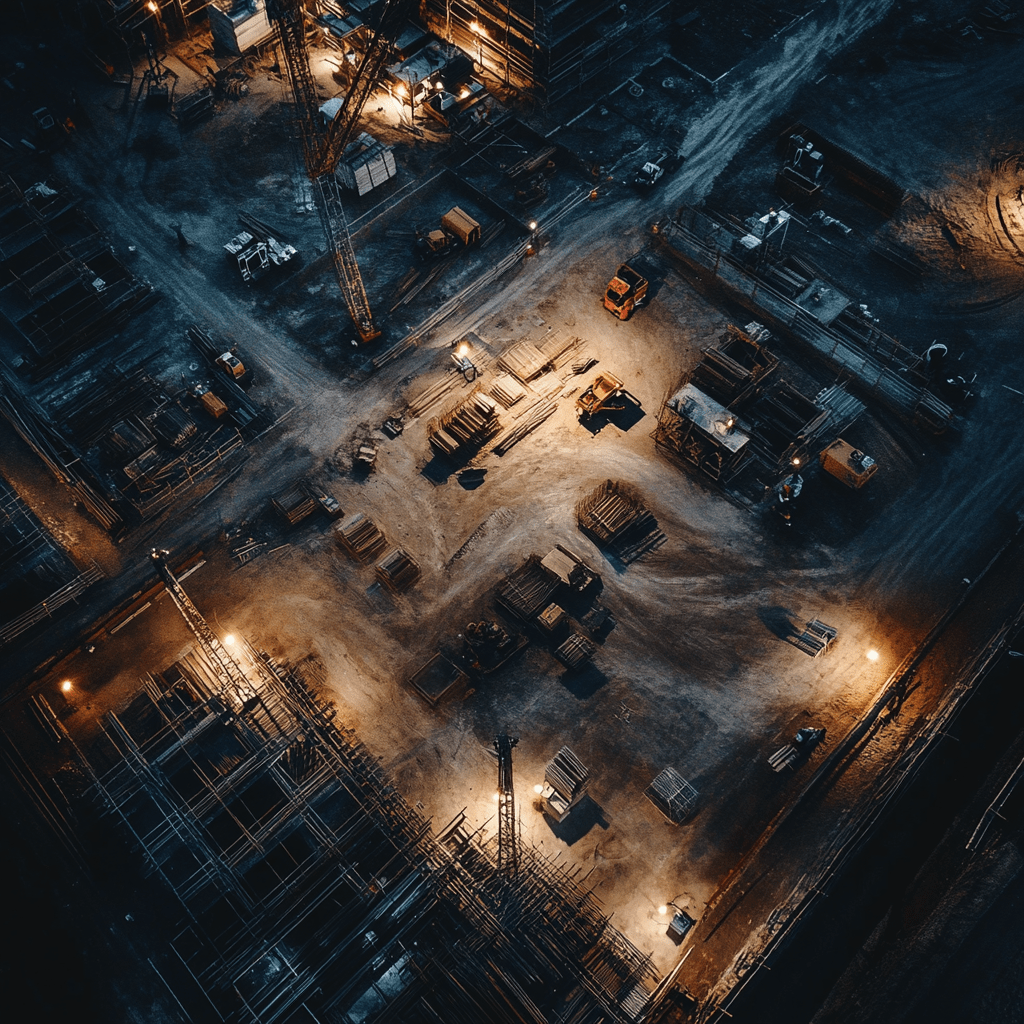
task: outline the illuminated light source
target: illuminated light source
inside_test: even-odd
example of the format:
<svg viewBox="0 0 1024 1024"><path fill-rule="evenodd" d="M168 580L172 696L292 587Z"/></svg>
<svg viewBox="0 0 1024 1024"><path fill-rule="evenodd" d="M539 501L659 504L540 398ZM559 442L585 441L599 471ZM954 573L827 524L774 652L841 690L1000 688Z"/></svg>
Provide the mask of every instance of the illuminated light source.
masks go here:
<svg viewBox="0 0 1024 1024"><path fill-rule="evenodd" d="M474 20L470 26L471 31L479 36L487 35L487 33L483 26Z"/></svg>
<svg viewBox="0 0 1024 1024"><path fill-rule="evenodd" d="M470 89L464 86L459 95L459 100L464 99L470 96Z"/></svg>
<svg viewBox="0 0 1024 1024"><path fill-rule="evenodd" d="M157 3L153 0L149 0L147 6L150 12L156 13L158 9Z"/></svg>
<svg viewBox="0 0 1024 1024"><path fill-rule="evenodd" d="M236 639L234 634L230 634L225 635L224 640L227 645L232 646L235 644Z"/></svg>
<svg viewBox="0 0 1024 1024"><path fill-rule="evenodd" d="M500 793L496 792L493 798L496 803L500 800Z"/></svg>
<svg viewBox="0 0 1024 1024"><path fill-rule="evenodd" d="M444 83L440 80L435 83L435 89L439 91L444 91Z"/></svg>
<svg viewBox="0 0 1024 1024"><path fill-rule="evenodd" d="M70 692L72 688L72 684L71 680L65 679L61 684L61 690L65 693Z"/></svg>
<svg viewBox="0 0 1024 1024"><path fill-rule="evenodd" d="M529 224L529 229L532 231L536 230L537 226L537 222L535 221L530 221Z"/></svg>
<svg viewBox="0 0 1024 1024"><path fill-rule="evenodd" d="M665 905L661 905L658 909L659 915L665 915L669 908Z"/></svg>
<svg viewBox="0 0 1024 1024"><path fill-rule="evenodd" d="M543 787L541 784L537 784L533 787L535 793L539 795L543 792Z"/></svg>
<svg viewBox="0 0 1024 1024"><path fill-rule="evenodd" d="M872 648L866 652L866 656L868 660L874 662L878 660L880 656L878 651Z"/></svg>
<svg viewBox="0 0 1024 1024"><path fill-rule="evenodd" d="M403 97L407 95L407 90L404 84L400 83L396 85L396 92L399 96L403 96Z"/></svg>
<svg viewBox="0 0 1024 1024"><path fill-rule="evenodd" d="M801 459L798 457L794 457L792 460L792 465L797 466L801 465Z"/></svg>
<svg viewBox="0 0 1024 1024"><path fill-rule="evenodd" d="M469 352L469 347L467 343L463 342L464 343L460 344L457 350L457 354L460 358L464 358Z"/></svg>

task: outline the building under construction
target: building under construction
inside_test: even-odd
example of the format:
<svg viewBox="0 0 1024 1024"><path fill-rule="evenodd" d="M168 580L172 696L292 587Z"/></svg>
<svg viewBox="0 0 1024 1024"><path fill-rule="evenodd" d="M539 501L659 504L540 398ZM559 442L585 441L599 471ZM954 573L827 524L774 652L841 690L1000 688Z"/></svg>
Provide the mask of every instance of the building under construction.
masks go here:
<svg viewBox="0 0 1024 1024"><path fill-rule="evenodd" d="M428 28L443 38L455 44L494 77L546 104L571 94L608 69L617 60L653 36L659 15L668 7L666 0L639 0L627 6L610 0L423 0L421 11Z"/></svg>
<svg viewBox="0 0 1024 1024"><path fill-rule="evenodd" d="M146 872L171 888L183 911L170 943L183 968L175 978L175 994L183 1006L213 1007L217 1020L267 1023L315 1019L334 1022L423 1021L468 1024L557 1020L566 1024L633 1021L650 1005L656 977L650 961L615 930L584 883L505 831L496 850L459 817L438 832L406 803L354 735L334 722L332 709L315 695L316 670L283 667L264 654L239 644L228 651L206 624L169 570L160 566L169 591L199 643L167 672L149 675L128 707L107 716L99 739L81 754L98 804L144 857ZM511 855L519 870L501 870ZM510 758L503 790L511 790Z"/></svg>

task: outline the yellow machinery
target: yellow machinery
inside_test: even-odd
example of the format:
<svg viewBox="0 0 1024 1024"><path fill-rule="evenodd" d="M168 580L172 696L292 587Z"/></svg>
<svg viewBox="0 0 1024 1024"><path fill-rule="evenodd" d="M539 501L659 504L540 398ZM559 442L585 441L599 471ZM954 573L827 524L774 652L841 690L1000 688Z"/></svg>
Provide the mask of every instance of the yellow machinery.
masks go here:
<svg viewBox="0 0 1024 1024"><path fill-rule="evenodd" d="M859 489L874 475L878 468L874 459L860 451L842 439L838 439L820 453L820 460L824 470L852 489Z"/></svg>
<svg viewBox="0 0 1024 1024"><path fill-rule="evenodd" d="M591 416L599 411L622 407L608 405L612 400L622 394L624 386L622 381L610 373L600 373L592 384L579 396L576 402L577 409L581 417Z"/></svg>

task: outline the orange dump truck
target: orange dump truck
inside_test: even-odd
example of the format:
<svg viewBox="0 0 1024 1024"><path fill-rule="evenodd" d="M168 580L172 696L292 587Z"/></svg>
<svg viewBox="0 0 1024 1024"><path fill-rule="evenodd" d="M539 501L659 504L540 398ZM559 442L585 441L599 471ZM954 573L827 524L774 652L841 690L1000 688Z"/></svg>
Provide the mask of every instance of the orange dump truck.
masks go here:
<svg viewBox="0 0 1024 1024"><path fill-rule="evenodd" d="M606 309L612 312L621 320L627 320L634 309L641 305L647 294L649 283L645 277L626 264L619 267L606 289L603 302Z"/></svg>

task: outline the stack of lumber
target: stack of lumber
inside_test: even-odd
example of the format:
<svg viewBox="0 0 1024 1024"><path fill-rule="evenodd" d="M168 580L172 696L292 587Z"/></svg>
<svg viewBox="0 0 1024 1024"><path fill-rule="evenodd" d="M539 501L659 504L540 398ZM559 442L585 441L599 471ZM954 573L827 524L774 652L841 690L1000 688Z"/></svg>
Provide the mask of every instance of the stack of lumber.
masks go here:
<svg viewBox="0 0 1024 1024"><path fill-rule="evenodd" d="M395 548L390 551L377 563L375 570L377 578L393 593L400 593L408 589L416 583L420 575L420 568L414 559L401 549Z"/></svg>
<svg viewBox="0 0 1024 1024"><path fill-rule="evenodd" d="M272 504L275 509L286 521L290 525L295 525L313 513L316 508L316 501L301 484L294 484L276 496L272 500Z"/></svg>
<svg viewBox="0 0 1024 1024"><path fill-rule="evenodd" d="M505 454L521 440L531 433L556 411L558 405L551 400L540 399L527 409L525 417L518 423L503 434L498 440L494 448L494 453L500 456Z"/></svg>
<svg viewBox="0 0 1024 1024"><path fill-rule="evenodd" d="M595 646L586 636L574 631L554 652L556 658L569 669L573 669L591 660L596 650Z"/></svg>
<svg viewBox="0 0 1024 1024"><path fill-rule="evenodd" d="M507 409L526 396L526 391L522 384L509 374L505 373L495 378L491 385L489 394Z"/></svg>
<svg viewBox="0 0 1024 1024"><path fill-rule="evenodd" d="M500 356L498 361L500 366L524 383L540 375L547 367L551 359L533 344L525 341L513 346Z"/></svg>
<svg viewBox="0 0 1024 1024"><path fill-rule="evenodd" d="M496 593L496 600L514 614L526 621L531 621L544 609L549 605L560 583L557 577L544 568L539 557L532 554L524 564L499 583Z"/></svg>
<svg viewBox="0 0 1024 1024"><path fill-rule="evenodd" d="M580 529L597 543L610 549L625 563L632 561L645 552L658 546L666 540L653 515L638 499L627 493L621 485L611 481L607 481L577 504L576 513Z"/></svg>
<svg viewBox="0 0 1024 1024"><path fill-rule="evenodd" d="M384 535L374 522L362 513L355 513L335 526L335 534L339 543L352 557L361 562L369 562L383 551L387 543Z"/></svg>
<svg viewBox="0 0 1024 1024"><path fill-rule="evenodd" d="M439 453L449 456L454 455L464 448L479 448L496 432L499 426L496 403L489 396L477 391L449 413L439 418L432 424L428 434L430 443Z"/></svg>

